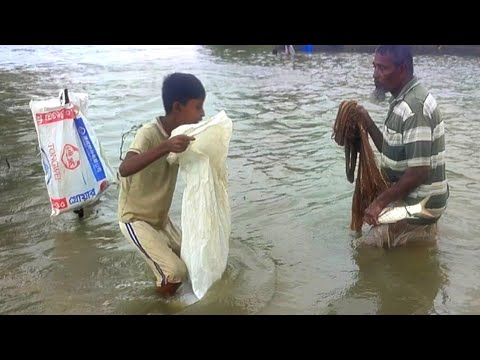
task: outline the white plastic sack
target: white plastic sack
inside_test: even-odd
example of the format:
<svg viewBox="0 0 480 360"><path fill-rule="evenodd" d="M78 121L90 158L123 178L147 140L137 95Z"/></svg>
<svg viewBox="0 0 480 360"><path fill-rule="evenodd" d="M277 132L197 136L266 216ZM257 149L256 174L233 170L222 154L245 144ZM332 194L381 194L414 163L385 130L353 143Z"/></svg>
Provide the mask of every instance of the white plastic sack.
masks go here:
<svg viewBox="0 0 480 360"><path fill-rule="evenodd" d="M50 199L52 211L51 216L55 216L67 211L72 211L83 207L96 201L109 185L116 182L112 168L103 154L103 150L85 116L88 109L88 95L84 93L69 93L70 101L67 105L62 104L60 97L42 101L29 101L37 133L47 188Z"/></svg>
<svg viewBox="0 0 480 360"><path fill-rule="evenodd" d="M226 161L232 132L232 122L223 110L215 116L208 120L192 125L184 125L179 127L172 132L171 137L182 134L196 137L184 153L170 153L167 158L170 164L178 161L180 175L187 183L183 194L181 222L182 230L182 237L181 256L187 267L195 295L201 299L213 283L221 277L226 268L229 246L229 239L231 227L231 220L228 190Z"/></svg>

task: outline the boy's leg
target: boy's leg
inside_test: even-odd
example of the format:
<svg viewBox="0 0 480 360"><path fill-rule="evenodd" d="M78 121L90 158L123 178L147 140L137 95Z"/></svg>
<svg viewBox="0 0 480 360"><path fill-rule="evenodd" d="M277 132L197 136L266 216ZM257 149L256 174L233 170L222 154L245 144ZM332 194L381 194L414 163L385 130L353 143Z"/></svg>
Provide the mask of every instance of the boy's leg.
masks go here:
<svg viewBox="0 0 480 360"><path fill-rule="evenodd" d="M187 270L184 263L169 245L170 241L169 234L165 231L156 229L147 223L141 221L137 221L132 223L119 223L121 231L127 239L133 242L153 271L157 279L157 290L163 295L173 295L180 284L186 278Z"/></svg>
<svg viewBox="0 0 480 360"><path fill-rule="evenodd" d="M169 217L167 223L163 230L164 234L168 237L169 242L168 245L176 255L180 258L181 254L181 232L175 224L174 224ZM161 294L164 291L168 292L173 291L173 294L182 283L175 283L177 284L172 283L167 285L167 287L157 288ZM169 286L173 288L168 287Z"/></svg>
<svg viewBox="0 0 480 360"><path fill-rule="evenodd" d="M172 250L180 257L181 253L181 247L182 237L180 229L172 222L170 218L168 218L168 220L164 228L164 231L168 237L169 241L169 245Z"/></svg>

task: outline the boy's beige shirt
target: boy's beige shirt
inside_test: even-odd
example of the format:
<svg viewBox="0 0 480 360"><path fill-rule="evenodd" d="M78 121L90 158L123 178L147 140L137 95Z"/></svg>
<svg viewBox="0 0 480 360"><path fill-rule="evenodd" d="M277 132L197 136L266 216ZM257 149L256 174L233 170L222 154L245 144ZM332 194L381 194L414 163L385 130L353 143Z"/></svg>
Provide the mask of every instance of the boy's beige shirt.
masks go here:
<svg viewBox="0 0 480 360"><path fill-rule="evenodd" d="M166 161L167 156L165 155L134 175L127 177L120 177L120 188L118 208L118 214L119 220L125 223L132 222L139 220L147 222L156 228L161 229L166 225L176 183L178 171L178 164L171 165ZM168 139L168 136L161 125L158 117L154 122L148 123L138 130L134 140L128 151L142 153L157 146Z"/></svg>

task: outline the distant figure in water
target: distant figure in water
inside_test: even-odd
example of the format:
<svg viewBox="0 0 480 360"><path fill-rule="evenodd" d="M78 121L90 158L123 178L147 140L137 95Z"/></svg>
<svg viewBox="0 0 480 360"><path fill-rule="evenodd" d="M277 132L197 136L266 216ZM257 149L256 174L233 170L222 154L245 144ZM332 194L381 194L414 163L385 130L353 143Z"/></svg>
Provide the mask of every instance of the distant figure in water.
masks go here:
<svg viewBox="0 0 480 360"><path fill-rule="evenodd" d="M277 53L288 55L295 55L295 51L293 47L293 45L276 45L272 51L272 53L275 55L279 54Z"/></svg>

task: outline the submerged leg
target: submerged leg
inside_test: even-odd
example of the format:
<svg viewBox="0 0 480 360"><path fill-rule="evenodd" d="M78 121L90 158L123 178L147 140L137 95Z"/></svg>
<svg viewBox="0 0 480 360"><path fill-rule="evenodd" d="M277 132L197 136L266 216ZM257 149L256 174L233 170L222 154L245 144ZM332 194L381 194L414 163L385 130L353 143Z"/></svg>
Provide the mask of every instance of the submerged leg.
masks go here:
<svg viewBox="0 0 480 360"><path fill-rule="evenodd" d="M176 292L178 288L182 283L168 283L164 285L159 287L158 285L156 288L156 290L159 295L163 297L169 297L173 296Z"/></svg>

